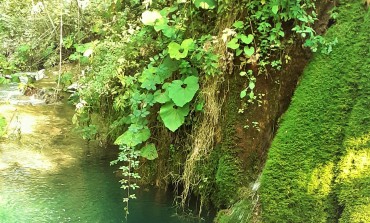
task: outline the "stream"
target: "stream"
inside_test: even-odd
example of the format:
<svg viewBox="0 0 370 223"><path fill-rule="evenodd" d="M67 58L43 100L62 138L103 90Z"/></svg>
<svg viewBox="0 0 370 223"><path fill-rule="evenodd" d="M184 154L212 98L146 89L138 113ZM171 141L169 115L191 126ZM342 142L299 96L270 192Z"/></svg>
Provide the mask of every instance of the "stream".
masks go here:
<svg viewBox="0 0 370 223"><path fill-rule="evenodd" d="M117 152L112 149L104 149L93 144L89 145L74 132L71 118L74 112L74 107L63 103L47 105L32 97L26 97L20 94L16 84L0 85L0 112L6 119L9 124L7 137L0 139L0 223L82 222L97 223L102 222L106 223L110 222L115 223L121 222L134 223L174 223L197 222L211 222L211 219L201 220L177 215L172 203L173 195L158 189L148 187L136 190L137 199L130 202L130 213L127 220L125 219L124 206L122 200L124 196L118 178L115 173L117 168L109 165L110 161L114 160ZM49 84L50 80L45 80L45 85Z"/></svg>

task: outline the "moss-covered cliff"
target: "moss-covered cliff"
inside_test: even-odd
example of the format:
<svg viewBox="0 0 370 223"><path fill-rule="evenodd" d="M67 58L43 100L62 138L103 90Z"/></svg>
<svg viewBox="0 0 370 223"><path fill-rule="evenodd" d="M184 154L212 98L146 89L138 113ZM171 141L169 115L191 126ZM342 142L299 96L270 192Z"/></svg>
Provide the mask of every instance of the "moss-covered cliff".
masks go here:
<svg viewBox="0 0 370 223"><path fill-rule="evenodd" d="M261 195L263 222L339 222L370 222L370 152L369 148L370 118L370 84L370 35L369 31L370 23L370 14L363 6L360 1L341 1L338 9L338 17L335 24L329 29L326 38L331 39L338 38L338 43L329 55L317 53L304 72L303 77L294 95L291 105L282 120L280 127L269 152L267 162L262 175L260 195Z"/></svg>

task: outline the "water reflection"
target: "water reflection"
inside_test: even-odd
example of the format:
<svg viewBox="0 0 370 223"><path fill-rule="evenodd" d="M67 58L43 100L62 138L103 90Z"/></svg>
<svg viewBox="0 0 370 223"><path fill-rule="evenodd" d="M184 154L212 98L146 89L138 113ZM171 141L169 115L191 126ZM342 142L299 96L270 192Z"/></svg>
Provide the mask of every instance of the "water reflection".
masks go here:
<svg viewBox="0 0 370 223"><path fill-rule="evenodd" d="M13 223L71 222L114 223L125 222L122 199L124 195L117 178L113 172L118 168L109 166L109 161L115 159L115 151L100 148L93 145L89 146L73 132L70 119L73 113L73 108L65 105L20 106L5 104L0 104L0 111L10 123L8 138L0 140L0 223ZM131 202L128 223L166 223L199 222L192 220L186 220L177 216L173 207L171 195L155 189L137 191L138 199Z"/></svg>

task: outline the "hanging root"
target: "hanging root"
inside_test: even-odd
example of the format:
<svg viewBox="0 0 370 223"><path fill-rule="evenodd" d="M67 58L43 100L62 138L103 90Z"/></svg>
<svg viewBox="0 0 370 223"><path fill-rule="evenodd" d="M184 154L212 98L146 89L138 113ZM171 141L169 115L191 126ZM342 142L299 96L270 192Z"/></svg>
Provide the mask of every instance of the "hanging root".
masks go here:
<svg viewBox="0 0 370 223"><path fill-rule="evenodd" d="M184 185L184 189L181 195L182 201L182 206L184 206L186 202L186 198L188 197L191 186L198 184L199 180L194 171L196 164L199 160L206 160L213 148L217 125L219 120L220 114L221 104L218 100L219 84L218 78L213 78L211 79L207 79L202 89L201 94L205 101L204 114L201 118L199 124L194 127L193 132L191 139L191 151L187 158L182 179Z"/></svg>
<svg viewBox="0 0 370 223"><path fill-rule="evenodd" d="M237 14L238 14L237 10L230 14L219 21L217 27L219 27L217 41L213 50L219 57L219 68L222 72L222 74L211 78L206 78L201 89L200 95L204 100L205 103L203 115L193 129L189 144L190 152L185 163L184 171L181 179L184 187L181 197L181 204L183 208L190 193L190 189L201 182L201 176L194 171L199 161L206 162L215 145L215 139L217 138L217 134L220 130L219 123L221 116L221 108L225 97L220 94L220 87L224 79L223 74L229 73L233 71L233 54L228 53L227 50L226 43L222 39L223 32L226 28L230 28L234 22ZM204 198L201 198L201 205L203 204ZM200 213L202 208L200 207Z"/></svg>

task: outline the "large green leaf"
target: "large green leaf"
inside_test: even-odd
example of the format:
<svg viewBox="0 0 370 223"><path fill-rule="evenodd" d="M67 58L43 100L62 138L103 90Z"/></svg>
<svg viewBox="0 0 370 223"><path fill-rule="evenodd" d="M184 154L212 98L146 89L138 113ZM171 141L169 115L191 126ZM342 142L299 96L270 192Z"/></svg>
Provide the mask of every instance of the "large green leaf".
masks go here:
<svg viewBox="0 0 370 223"><path fill-rule="evenodd" d="M158 156L158 155L155 145L151 143L152 144L149 144L143 147L140 152L141 152L141 156L149 160L153 160L159 157Z"/></svg>
<svg viewBox="0 0 370 223"><path fill-rule="evenodd" d="M197 8L210 9L214 9L216 6L216 1L214 0L195 0L193 1L195 5Z"/></svg>
<svg viewBox="0 0 370 223"><path fill-rule="evenodd" d="M192 50L194 47L194 43L193 39L187 39L183 41L181 45L175 42L173 42L169 43L168 48L168 52L171 58L179 60L186 57L188 54L189 50Z"/></svg>
<svg viewBox="0 0 370 223"><path fill-rule="evenodd" d="M185 105L187 103L191 101L199 88L198 77L194 76L188 76L184 81L178 80L174 80L168 88L169 96L173 101L176 105L181 107Z"/></svg>
<svg viewBox="0 0 370 223"><path fill-rule="evenodd" d="M253 41L254 37L252 34L250 34L247 36L243 34L240 38L243 43L248 44L249 44Z"/></svg>
<svg viewBox="0 0 370 223"><path fill-rule="evenodd" d="M168 51L170 55L170 57L178 60L186 57L188 53L188 49L183 49L180 44L179 44L175 42L171 42L168 46Z"/></svg>
<svg viewBox="0 0 370 223"><path fill-rule="evenodd" d="M254 54L255 50L254 47L250 47L250 48L246 46L244 48L244 52L246 55L246 56L250 57Z"/></svg>
<svg viewBox="0 0 370 223"><path fill-rule="evenodd" d="M188 104L183 107L179 107L174 104L175 103L170 102L165 104L160 108L160 116L163 121L165 126L173 132L177 130L184 122L186 117L189 112L189 106Z"/></svg>
<svg viewBox="0 0 370 223"><path fill-rule="evenodd" d="M149 139L150 135L150 130L146 127L139 129L137 129L137 126L133 124L132 124L127 131L120 136L115 140L114 144L118 145L122 145L123 144L128 146L133 147Z"/></svg>
<svg viewBox="0 0 370 223"><path fill-rule="evenodd" d="M238 49L240 45L238 43L238 39L236 38L231 39L227 44L227 47L236 50L234 49Z"/></svg>

